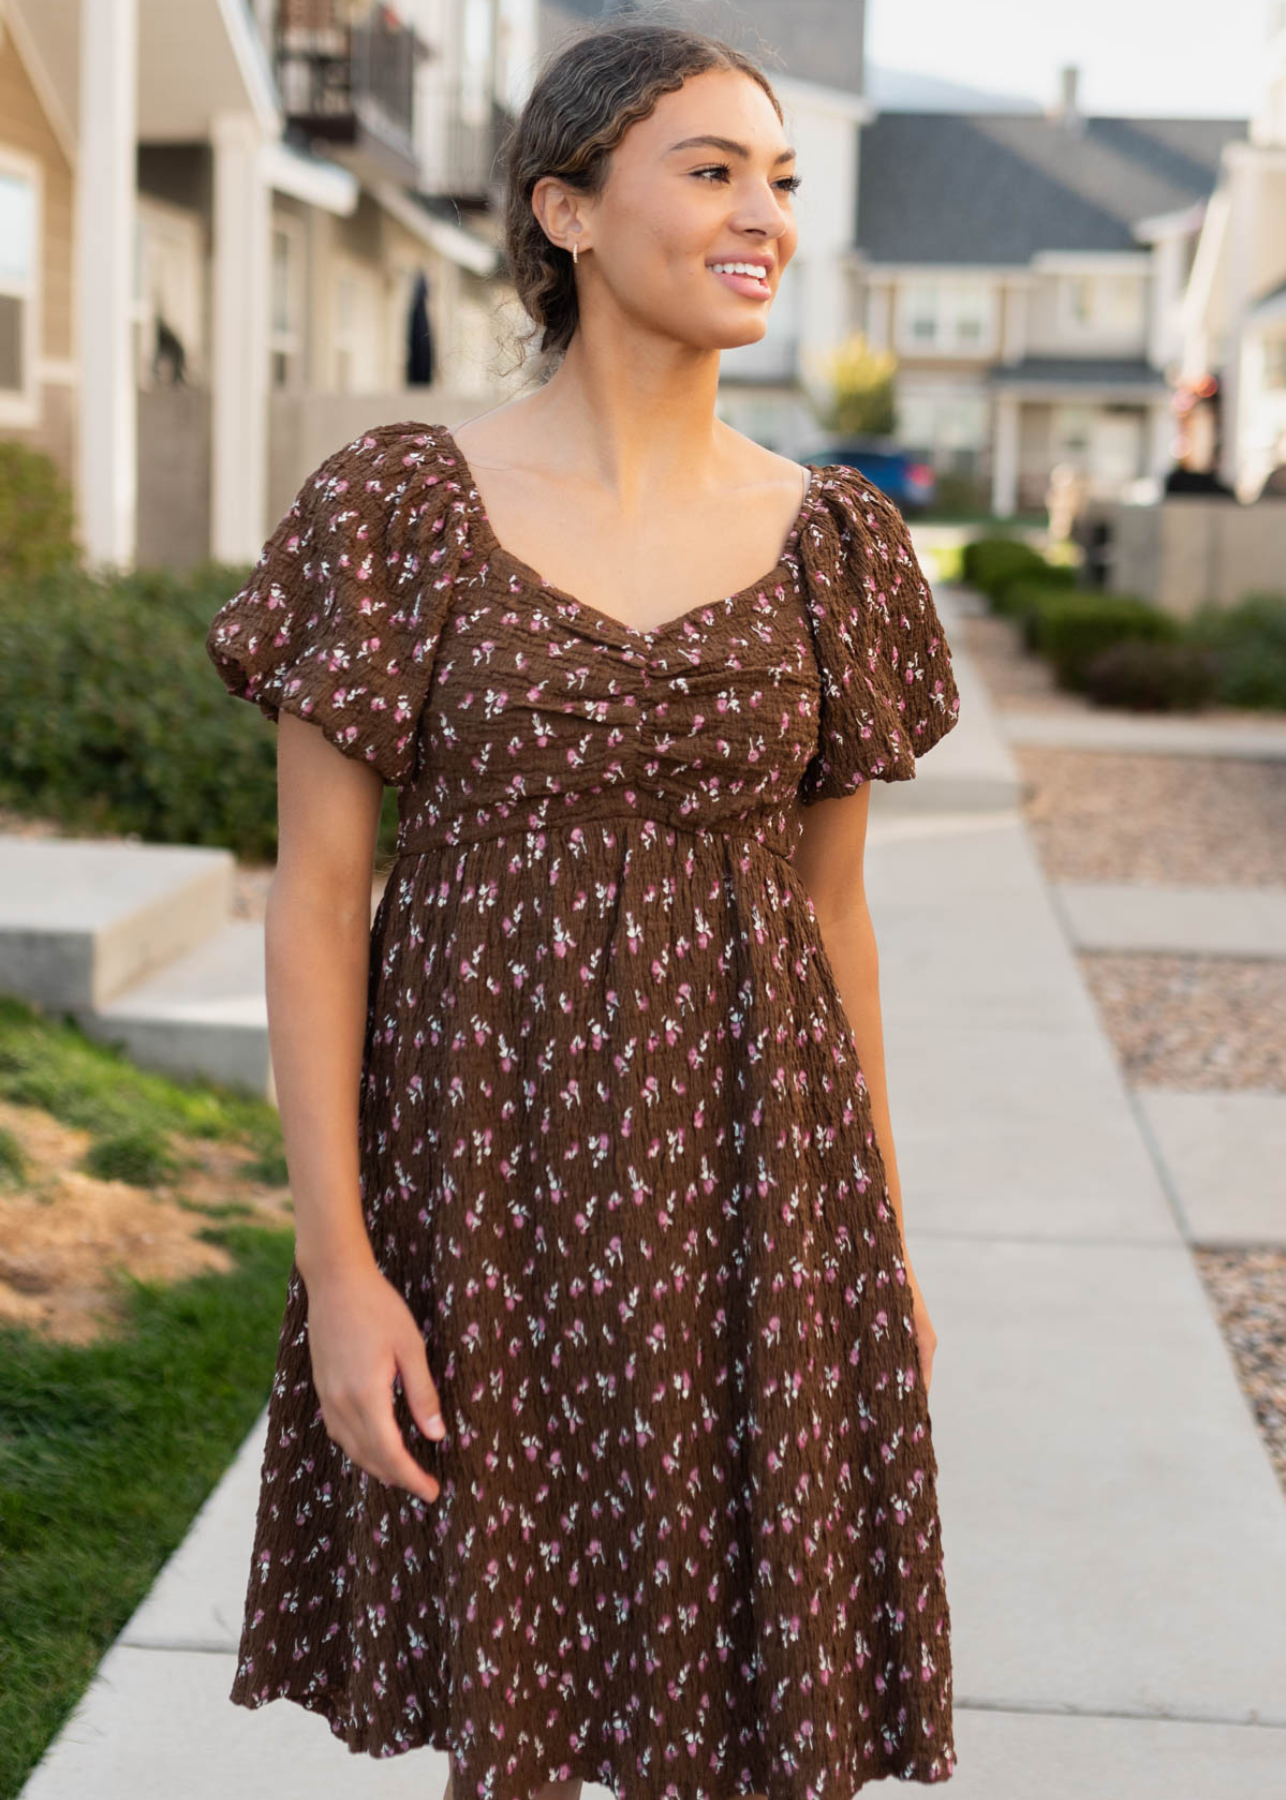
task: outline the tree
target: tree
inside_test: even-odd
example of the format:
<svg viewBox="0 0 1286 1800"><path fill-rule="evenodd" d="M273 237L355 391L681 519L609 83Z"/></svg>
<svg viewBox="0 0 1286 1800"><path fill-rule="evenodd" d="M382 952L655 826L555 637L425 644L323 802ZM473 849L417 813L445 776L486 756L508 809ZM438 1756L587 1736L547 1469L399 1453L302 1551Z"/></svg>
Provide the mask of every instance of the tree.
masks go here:
<svg viewBox="0 0 1286 1800"><path fill-rule="evenodd" d="M897 427L894 388L897 359L893 353L871 351L863 331L851 334L834 349L815 361L819 383L829 390L830 398L817 408L822 428L842 437L892 435Z"/></svg>

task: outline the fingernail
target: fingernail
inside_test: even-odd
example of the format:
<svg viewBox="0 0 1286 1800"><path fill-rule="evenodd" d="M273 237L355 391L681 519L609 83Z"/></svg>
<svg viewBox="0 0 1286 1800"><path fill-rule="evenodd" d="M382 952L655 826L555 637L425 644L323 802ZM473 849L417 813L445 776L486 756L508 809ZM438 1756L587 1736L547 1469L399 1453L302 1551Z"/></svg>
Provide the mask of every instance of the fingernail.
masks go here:
<svg viewBox="0 0 1286 1800"><path fill-rule="evenodd" d="M440 1413L435 1413L427 1420L427 1428L429 1435L439 1438L445 1435L445 1423Z"/></svg>

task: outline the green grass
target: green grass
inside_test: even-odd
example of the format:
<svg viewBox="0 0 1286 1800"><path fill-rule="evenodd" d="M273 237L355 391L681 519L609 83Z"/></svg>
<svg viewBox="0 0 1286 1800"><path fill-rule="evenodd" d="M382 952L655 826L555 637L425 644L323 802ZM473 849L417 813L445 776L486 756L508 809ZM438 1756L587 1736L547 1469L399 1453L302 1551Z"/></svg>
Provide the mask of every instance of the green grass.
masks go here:
<svg viewBox="0 0 1286 1800"><path fill-rule="evenodd" d="M267 1100L201 1080L181 1081L136 1068L115 1047L88 1037L71 1018L51 1016L15 997L0 995L0 1097L16 1104L42 1107L66 1124L89 1131L95 1139L87 1165L94 1174L136 1181L151 1167L148 1181L171 1178L175 1167L167 1141L174 1132L209 1139L233 1138L245 1141L258 1166L277 1167L284 1182L279 1115Z"/></svg>
<svg viewBox="0 0 1286 1800"><path fill-rule="evenodd" d="M169 1287L116 1274L112 1279L126 1310L120 1335L89 1346L57 1345L19 1328L0 1328L0 1664L0 1796L14 1797L86 1688L98 1664L225 1471L268 1396L293 1234L227 1223L202 1229L199 1236L226 1246L238 1261L232 1275L203 1275Z"/></svg>
<svg viewBox="0 0 1286 1800"><path fill-rule="evenodd" d="M249 1431L269 1392L294 1234L245 1222L235 1191L198 1228L198 1237L226 1247L236 1266L229 1274L203 1274L174 1284L141 1281L119 1267L108 1276L115 1325L90 1345L65 1345L18 1326L0 1326L0 1741L0 1800L16 1795L82 1695L103 1655L146 1593ZM94 1134L90 1160L133 1181L172 1165L171 1133L230 1138L245 1145L249 1178L283 1169L278 1115L268 1103L200 1082L176 1082L133 1068L111 1049L84 1038L73 1023L47 1018L19 1001L0 997L0 1094L13 1103L38 1105ZM0 1147L0 1180L11 1182L23 1173L15 1139Z"/></svg>

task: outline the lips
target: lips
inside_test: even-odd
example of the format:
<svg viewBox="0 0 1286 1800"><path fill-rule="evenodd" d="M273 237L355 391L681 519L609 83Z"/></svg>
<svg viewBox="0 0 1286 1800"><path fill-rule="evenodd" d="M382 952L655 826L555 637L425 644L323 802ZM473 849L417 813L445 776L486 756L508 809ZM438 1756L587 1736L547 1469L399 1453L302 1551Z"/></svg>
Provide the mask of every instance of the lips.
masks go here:
<svg viewBox="0 0 1286 1800"><path fill-rule="evenodd" d="M771 288L767 280L766 270L762 277L754 277L743 274L718 270L712 265L707 265L713 274L731 290L751 298L761 298L771 297Z"/></svg>

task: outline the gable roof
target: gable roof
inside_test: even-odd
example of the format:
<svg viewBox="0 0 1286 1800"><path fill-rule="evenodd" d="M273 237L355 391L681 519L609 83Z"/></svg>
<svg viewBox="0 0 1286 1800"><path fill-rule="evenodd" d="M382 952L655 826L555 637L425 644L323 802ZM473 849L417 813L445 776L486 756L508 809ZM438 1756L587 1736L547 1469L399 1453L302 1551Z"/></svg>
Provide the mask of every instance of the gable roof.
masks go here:
<svg viewBox="0 0 1286 1800"><path fill-rule="evenodd" d="M1041 250L1102 251L1139 250L1132 224L1151 215L1179 210L1209 196L1216 184L1223 145L1247 136L1247 120L1167 119L1090 116L1070 125L1044 114L888 112L864 127L860 137L856 245L871 261L1022 265Z"/></svg>

